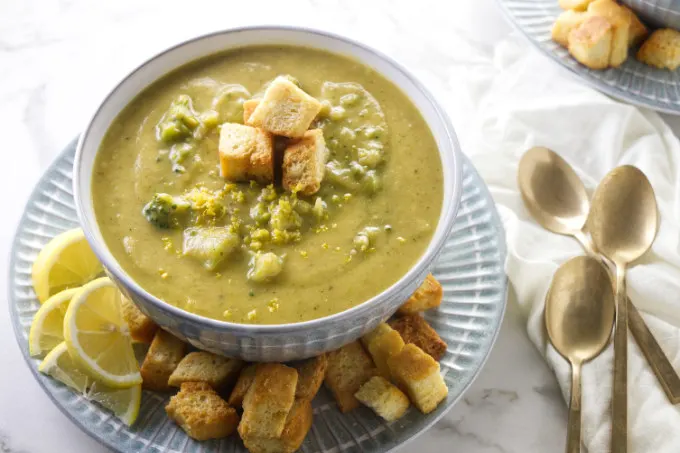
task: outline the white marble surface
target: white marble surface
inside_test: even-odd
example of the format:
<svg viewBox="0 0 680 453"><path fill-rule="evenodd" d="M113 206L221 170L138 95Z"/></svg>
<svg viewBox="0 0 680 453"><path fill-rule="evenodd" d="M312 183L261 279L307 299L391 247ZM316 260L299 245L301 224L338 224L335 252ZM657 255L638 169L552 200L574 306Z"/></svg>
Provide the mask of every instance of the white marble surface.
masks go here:
<svg viewBox="0 0 680 453"><path fill-rule="evenodd" d="M2 153L5 170L0 181L0 195L4 209L0 236L0 278L2 294L6 294L7 259L14 228L32 186L59 151L82 129L84 122L110 86L146 56L186 37L229 26L262 23L300 24L343 33L387 52L409 67L439 96L447 97L446 66L456 61L456 41L461 38L488 48L511 32L492 0L429 1L351 0L262 1L234 5L233 1L119 0L112 2L85 0L0 0L0 124L3 130ZM564 443L566 411L554 378L525 334L525 322L512 298L498 341L482 373L460 403L432 429L402 450L421 452L510 453L561 451ZM92 453L107 451L75 427L51 402L33 379L16 344L5 308L0 309L0 453L51 452ZM457 121L466 113L456 109L455 98L445 103L456 125L466 153L474 155L474 150L465 149L466 133Z"/></svg>

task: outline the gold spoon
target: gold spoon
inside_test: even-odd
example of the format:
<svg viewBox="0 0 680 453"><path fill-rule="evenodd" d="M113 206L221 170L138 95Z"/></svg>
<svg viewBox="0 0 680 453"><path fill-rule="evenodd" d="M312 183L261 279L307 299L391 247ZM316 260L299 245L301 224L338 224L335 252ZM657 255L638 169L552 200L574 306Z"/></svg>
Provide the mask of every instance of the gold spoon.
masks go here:
<svg viewBox="0 0 680 453"><path fill-rule="evenodd" d="M590 256L601 259L585 231L585 225L590 207L585 187L568 163L551 150L541 147L531 149L524 154L519 164L518 181L524 202L534 218L545 228L556 233L575 237ZM627 303L630 328L639 346L672 404L680 404L680 378L648 328L642 317L629 298ZM604 258L603 262L611 271L614 266Z"/></svg>
<svg viewBox="0 0 680 453"><path fill-rule="evenodd" d="M614 296L608 272L596 258L580 256L565 262L555 273L546 299L545 322L550 341L558 352L571 363L572 372L571 397L569 412L566 453L579 453L581 442L581 366L601 353L609 341L615 318Z"/></svg>
<svg viewBox="0 0 680 453"><path fill-rule="evenodd" d="M651 246L656 236L658 227L658 212L654 191L645 175L637 168L630 166L620 166L609 172L601 182L593 195L592 206L587 222L593 241L599 251L615 264L616 298L617 316L614 337L614 373L612 403L612 452L626 453L627 449L627 333L628 319L626 297L626 266L641 257Z"/></svg>

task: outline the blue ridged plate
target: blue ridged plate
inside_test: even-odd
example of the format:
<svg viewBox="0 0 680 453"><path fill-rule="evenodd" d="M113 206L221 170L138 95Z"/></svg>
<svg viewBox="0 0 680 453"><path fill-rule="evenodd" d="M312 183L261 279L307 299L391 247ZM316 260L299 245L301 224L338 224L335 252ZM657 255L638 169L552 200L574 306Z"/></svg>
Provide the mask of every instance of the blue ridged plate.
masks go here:
<svg viewBox="0 0 680 453"><path fill-rule="evenodd" d="M654 68L637 61L634 56L635 50L631 50L629 57L619 68L612 68L605 70L592 70L578 63L567 51L551 39L551 30L556 18L562 11L558 4L558 0L497 0L509 19L529 40L538 49L585 82L606 94L632 104L675 115L680 114L680 72Z"/></svg>
<svg viewBox="0 0 680 453"><path fill-rule="evenodd" d="M451 234L433 272L444 288L443 303L439 309L427 314L426 318L448 344L448 350L441 361L441 370L449 389L448 398L432 413L424 415L413 408L398 421L388 424L364 407L343 415L338 411L329 393L323 388L314 401L314 420L312 428L300 450L307 453L336 452L386 452L412 439L432 425L450 409L472 382L482 367L499 331L506 303L507 283L503 268L506 253L502 226L492 200L484 184L469 161L465 158L462 202ZM31 266L40 249L53 237L64 230L78 226L71 188L71 175L75 146L73 141L41 179L28 202L16 234L11 254L9 289L9 309L19 345L34 376L59 408L84 431L116 452L246 452L237 435L221 441L195 442L165 416L164 407L167 399L165 395L144 391L139 419L132 428L128 428L106 411L59 383L37 372L39 362L28 356L28 334L32 319L39 306L31 285Z"/></svg>

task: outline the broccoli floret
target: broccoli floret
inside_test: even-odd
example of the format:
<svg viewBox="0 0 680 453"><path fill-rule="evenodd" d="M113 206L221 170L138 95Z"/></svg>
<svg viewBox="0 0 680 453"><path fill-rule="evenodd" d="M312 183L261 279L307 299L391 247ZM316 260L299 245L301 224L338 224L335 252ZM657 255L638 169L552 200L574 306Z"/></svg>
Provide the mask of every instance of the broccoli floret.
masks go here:
<svg viewBox="0 0 680 453"><path fill-rule="evenodd" d="M265 253L258 253L253 254L249 264L249 270L247 274L248 279L255 282L265 282L270 280L277 276L283 269L284 259L271 252Z"/></svg>
<svg viewBox="0 0 680 453"><path fill-rule="evenodd" d="M311 213L313 208L313 206L309 203L303 200L297 199L295 199L293 204L295 211L302 215L307 215Z"/></svg>
<svg viewBox="0 0 680 453"><path fill-rule="evenodd" d="M193 110L191 98L187 95L180 95L177 100L173 101L168 111L158 124L157 129L158 138L166 143L170 143L181 140L191 136L194 130L200 123L194 110Z"/></svg>
<svg viewBox="0 0 680 453"><path fill-rule="evenodd" d="M249 212L250 217L259 225L262 225L267 223L271 217L268 209L268 205L263 202L259 202L252 206Z"/></svg>
<svg viewBox="0 0 680 453"><path fill-rule="evenodd" d="M182 173L186 171L186 168L181 164L195 151L195 145L188 143L179 143L174 145L173 145L168 156L172 164L173 172L178 173Z"/></svg>
<svg viewBox="0 0 680 453"><path fill-rule="evenodd" d="M142 212L149 223L159 228L176 228L179 224L178 217L188 211L190 204L185 200L180 197L176 197L165 193L156 193L153 197L144 207Z"/></svg>
<svg viewBox="0 0 680 453"><path fill-rule="evenodd" d="M271 217L269 222L272 229L285 230L296 230L300 228L302 224L302 220L299 214L294 210L290 200L286 197L281 197L275 205L273 202L270 208Z"/></svg>
<svg viewBox="0 0 680 453"><path fill-rule="evenodd" d="M238 234L233 233L231 229L223 227L209 227L205 228L189 228L185 230L184 235L183 251L184 255L192 256L200 260L205 268L209 270L214 270L223 260L240 246L240 238Z"/></svg>

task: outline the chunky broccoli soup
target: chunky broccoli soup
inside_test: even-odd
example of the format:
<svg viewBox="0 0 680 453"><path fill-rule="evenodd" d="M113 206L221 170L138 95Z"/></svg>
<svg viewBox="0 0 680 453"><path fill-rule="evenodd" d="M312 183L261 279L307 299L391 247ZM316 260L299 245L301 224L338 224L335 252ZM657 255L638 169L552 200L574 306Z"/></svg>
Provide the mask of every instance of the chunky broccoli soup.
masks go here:
<svg viewBox="0 0 680 453"><path fill-rule="evenodd" d="M438 222L444 190L441 163L431 131L413 104L399 89L370 68L339 55L299 47L267 46L242 48L195 62L157 81L130 103L110 126L98 152L93 179L93 197L96 216L107 245L124 270L148 292L184 310L212 318L239 323L276 324L309 320L337 313L370 299L397 281L414 264L427 247Z"/></svg>

